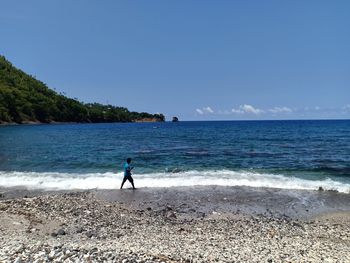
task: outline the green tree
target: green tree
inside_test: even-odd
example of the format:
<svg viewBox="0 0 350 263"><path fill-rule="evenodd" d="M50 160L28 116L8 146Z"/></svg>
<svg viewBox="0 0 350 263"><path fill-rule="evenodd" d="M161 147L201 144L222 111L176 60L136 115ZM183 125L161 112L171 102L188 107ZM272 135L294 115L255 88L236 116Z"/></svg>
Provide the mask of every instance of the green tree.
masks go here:
<svg viewBox="0 0 350 263"><path fill-rule="evenodd" d="M0 56L0 122L13 122L20 123L28 121L38 121L46 123L55 122L129 122L139 120L146 118L153 118L159 121L164 121L164 115L160 114L155 114L131 112L126 108L109 105L104 105L97 103L84 104L75 99L68 98L62 94L58 94L57 92L48 88L46 84L16 68L2 56Z"/></svg>

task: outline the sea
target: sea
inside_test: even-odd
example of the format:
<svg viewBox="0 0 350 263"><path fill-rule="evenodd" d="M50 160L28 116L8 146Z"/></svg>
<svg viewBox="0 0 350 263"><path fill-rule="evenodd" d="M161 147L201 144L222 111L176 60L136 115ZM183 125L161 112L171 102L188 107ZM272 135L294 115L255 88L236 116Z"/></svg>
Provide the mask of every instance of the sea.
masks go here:
<svg viewBox="0 0 350 263"><path fill-rule="evenodd" d="M0 187L22 187L33 189L59 190L64 189L118 189L123 177L123 168L126 158L132 158L133 172L136 187L173 187L205 185L265 187L273 188L317 190L321 187L325 190L334 190L350 194L350 120L297 120L287 121L190 121L155 123L64 124L22 125L0 126Z"/></svg>

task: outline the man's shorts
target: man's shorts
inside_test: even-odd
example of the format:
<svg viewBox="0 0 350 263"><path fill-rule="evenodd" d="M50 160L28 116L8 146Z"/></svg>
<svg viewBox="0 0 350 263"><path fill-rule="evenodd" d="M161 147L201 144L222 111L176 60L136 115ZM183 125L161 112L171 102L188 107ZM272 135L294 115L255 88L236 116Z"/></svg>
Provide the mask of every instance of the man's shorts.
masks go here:
<svg viewBox="0 0 350 263"><path fill-rule="evenodd" d="M124 176L124 181L128 180L129 182L133 182L133 179L131 175L126 175L128 176Z"/></svg>

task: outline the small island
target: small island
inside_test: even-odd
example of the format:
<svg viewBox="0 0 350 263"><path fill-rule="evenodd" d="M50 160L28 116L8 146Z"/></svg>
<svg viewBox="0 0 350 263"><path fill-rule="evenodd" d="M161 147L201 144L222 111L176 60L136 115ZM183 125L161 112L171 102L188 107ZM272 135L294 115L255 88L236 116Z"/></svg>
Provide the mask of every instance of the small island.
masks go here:
<svg viewBox="0 0 350 263"><path fill-rule="evenodd" d="M174 116L172 119L172 122L178 122L179 121L178 117Z"/></svg>
<svg viewBox="0 0 350 263"><path fill-rule="evenodd" d="M163 114L152 114L144 112L130 112L127 108L110 105L105 105L97 103L83 103L76 99L69 98L47 87L47 85L13 66L4 56L0 56L0 124L56 123L68 122L81 123L95 123L118 122L162 122L166 120Z"/></svg>

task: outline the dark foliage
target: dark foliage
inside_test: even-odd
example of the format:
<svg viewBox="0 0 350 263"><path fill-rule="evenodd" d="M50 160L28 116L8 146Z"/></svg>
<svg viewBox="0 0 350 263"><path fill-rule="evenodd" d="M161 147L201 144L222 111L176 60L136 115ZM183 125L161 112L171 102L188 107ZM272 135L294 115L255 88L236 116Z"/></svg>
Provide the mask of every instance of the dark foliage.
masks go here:
<svg viewBox="0 0 350 263"><path fill-rule="evenodd" d="M164 121L164 115L160 114L155 114L131 112L126 108L94 103L85 104L75 99L69 98L50 89L42 82L16 68L2 56L0 56L0 123L5 122L13 123L34 122L38 121L43 123L58 122L130 122L145 119L154 119L158 121Z"/></svg>

